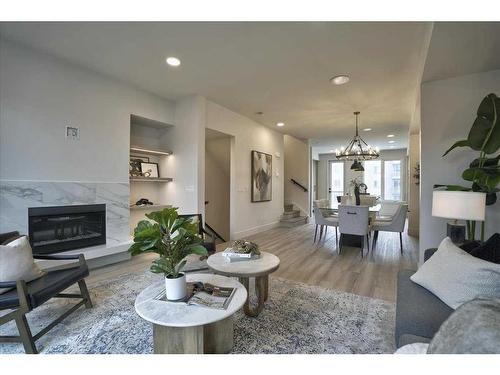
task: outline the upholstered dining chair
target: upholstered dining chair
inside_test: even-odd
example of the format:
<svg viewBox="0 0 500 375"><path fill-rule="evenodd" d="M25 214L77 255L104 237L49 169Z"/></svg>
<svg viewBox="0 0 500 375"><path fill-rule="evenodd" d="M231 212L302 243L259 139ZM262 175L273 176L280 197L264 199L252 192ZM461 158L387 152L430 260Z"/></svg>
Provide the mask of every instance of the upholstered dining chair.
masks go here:
<svg viewBox="0 0 500 375"><path fill-rule="evenodd" d="M317 238L318 226L320 227L320 235L318 241L319 242L323 235L323 229L324 231L325 240L328 227L330 226L335 228L335 232L336 244L338 243L338 233L337 228L339 224L338 217L325 217L321 209L321 205L325 202L317 201L313 201L313 211L315 222L315 233L313 243L315 243Z"/></svg>
<svg viewBox="0 0 500 375"><path fill-rule="evenodd" d="M369 236L370 229L369 222L369 206L362 206L340 205L339 208L339 230L340 234L339 253L341 253L343 240L345 235L352 235L362 237L361 255L363 256L364 246L366 241L368 252L370 251Z"/></svg>
<svg viewBox="0 0 500 375"><path fill-rule="evenodd" d="M400 203L395 213L390 220L383 219L376 219L373 224L372 228L373 232L374 230L373 243L372 247L374 247L378 238L378 231L395 232L399 232L400 244L400 251L402 255L403 249L402 232L404 231L408 209L408 205L406 204Z"/></svg>

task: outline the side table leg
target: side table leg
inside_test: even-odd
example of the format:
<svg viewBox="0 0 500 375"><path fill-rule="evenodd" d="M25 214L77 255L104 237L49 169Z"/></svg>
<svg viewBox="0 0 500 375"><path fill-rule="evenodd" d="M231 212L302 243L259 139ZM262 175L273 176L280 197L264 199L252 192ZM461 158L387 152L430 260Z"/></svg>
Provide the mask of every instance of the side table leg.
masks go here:
<svg viewBox="0 0 500 375"><path fill-rule="evenodd" d="M267 276L263 276L264 280L263 283L264 281L264 301L266 301L268 300L269 292L269 275L265 275Z"/></svg>
<svg viewBox="0 0 500 375"><path fill-rule="evenodd" d="M169 327L153 324L154 354L202 354L204 351L204 327L202 326L187 327L183 328L173 327Z"/></svg>
<svg viewBox="0 0 500 375"><path fill-rule="evenodd" d="M266 280L267 276L260 276L255 278L255 290L257 298L257 306L252 306L250 303L250 297L248 296L246 301L243 307L244 311L247 316L256 317L260 314L264 306L266 290ZM248 293L249 289L249 278L240 278L240 282L244 285Z"/></svg>

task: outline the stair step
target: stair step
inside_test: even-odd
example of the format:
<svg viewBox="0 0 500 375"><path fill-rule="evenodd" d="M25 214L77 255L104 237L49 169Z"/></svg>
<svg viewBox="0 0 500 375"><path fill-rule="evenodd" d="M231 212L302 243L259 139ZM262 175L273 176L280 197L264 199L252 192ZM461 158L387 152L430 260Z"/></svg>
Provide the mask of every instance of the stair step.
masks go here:
<svg viewBox="0 0 500 375"><path fill-rule="evenodd" d="M293 204L284 204L284 211L286 212L293 211L294 209L294 208Z"/></svg>
<svg viewBox="0 0 500 375"><path fill-rule="evenodd" d="M286 218L292 218L300 216L300 211L298 210L295 210L291 211L285 211L282 216L282 218L288 219Z"/></svg>
<svg viewBox="0 0 500 375"><path fill-rule="evenodd" d="M306 224L308 221L308 217L304 216L297 216L299 217L285 218L281 218L280 221L280 226L283 227L293 227Z"/></svg>

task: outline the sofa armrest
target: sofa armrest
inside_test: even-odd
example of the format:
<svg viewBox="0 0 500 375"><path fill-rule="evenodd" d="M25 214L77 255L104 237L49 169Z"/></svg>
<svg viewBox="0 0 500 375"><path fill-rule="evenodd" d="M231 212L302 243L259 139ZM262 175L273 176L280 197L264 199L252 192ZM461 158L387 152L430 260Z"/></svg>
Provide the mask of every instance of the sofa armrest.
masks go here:
<svg viewBox="0 0 500 375"><path fill-rule="evenodd" d="M437 250L437 248L430 248L426 250L425 249L424 256L424 262L426 262Z"/></svg>

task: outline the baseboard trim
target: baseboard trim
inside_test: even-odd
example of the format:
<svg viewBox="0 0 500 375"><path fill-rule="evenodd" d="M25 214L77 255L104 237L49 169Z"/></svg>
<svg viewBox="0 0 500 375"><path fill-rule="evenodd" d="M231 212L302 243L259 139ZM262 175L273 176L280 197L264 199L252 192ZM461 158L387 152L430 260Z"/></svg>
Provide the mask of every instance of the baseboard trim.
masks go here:
<svg viewBox="0 0 500 375"><path fill-rule="evenodd" d="M419 229L417 228L411 228L409 227L407 231L409 236L419 238Z"/></svg>
<svg viewBox="0 0 500 375"><path fill-rule="evenodd" d="M234 239L240 239L244 237L250 236L261 232L275 228L279 226L279 221L274 222L258 226L252 228L237 232L234 233Z"/></svg>

